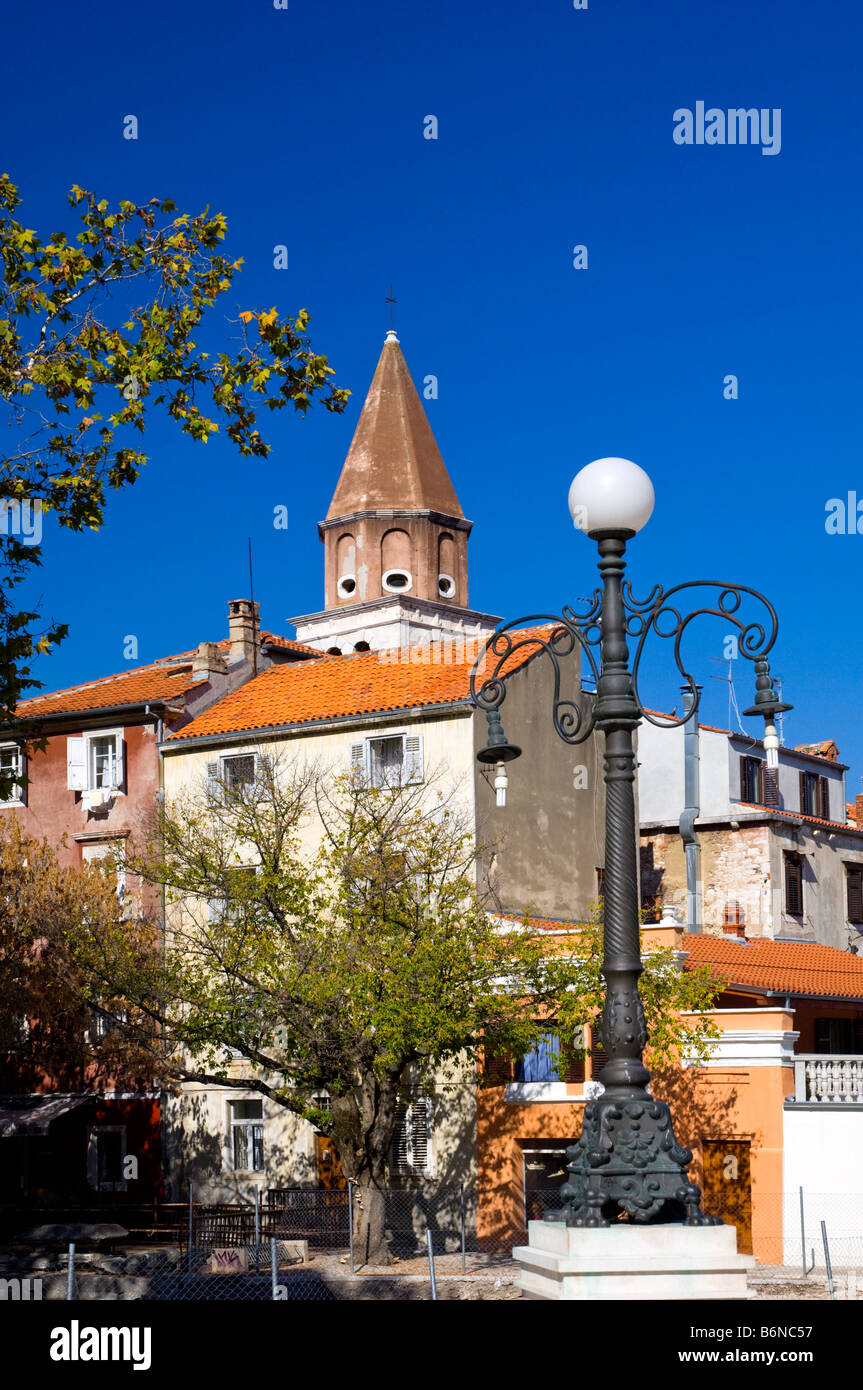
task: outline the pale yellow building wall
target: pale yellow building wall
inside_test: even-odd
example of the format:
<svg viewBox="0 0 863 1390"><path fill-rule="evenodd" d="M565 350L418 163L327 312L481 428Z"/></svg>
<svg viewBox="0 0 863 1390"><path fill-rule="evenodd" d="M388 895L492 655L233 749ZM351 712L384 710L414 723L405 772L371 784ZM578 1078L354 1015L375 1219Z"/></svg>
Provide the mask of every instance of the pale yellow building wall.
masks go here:
<svg viewBox="0 0 863 1390"><path fill-rule="evenodd" d="M318 1178L314 1127L272 1102L264 1099L264 1171L234 1173L230 1156L230 1099L257 1098L260 1093L223 1087L187 1085L178 1097L166 1097L164 1137L168 1188L174 1199L185 1199L190 1181L195 1182L195 1200L204 1203L253 1199L254 1187L317 1186ZM455 716L368 722L260 740L251 734L223 744L179 749L165 756L164 783L166 806L185 794L195 795L206 787L207 764L224 755L254 751L276 757L289 777L292 763L314 765L323 775L349 772L351 745L369 737L408 733L423 736L423 784L431 801L440 790L462 809L472 826L474 819L474 758L472 716L467 712ZM476 1102L472 1068L452 1074L438 1073L431 1089L433 1112L433 1183L476 1185ZM309 815L300 830L303 849L311 856L318 850L323 831L316 814ZM233 1065L232 1073L241 1080L245 1063Z"/></svg>

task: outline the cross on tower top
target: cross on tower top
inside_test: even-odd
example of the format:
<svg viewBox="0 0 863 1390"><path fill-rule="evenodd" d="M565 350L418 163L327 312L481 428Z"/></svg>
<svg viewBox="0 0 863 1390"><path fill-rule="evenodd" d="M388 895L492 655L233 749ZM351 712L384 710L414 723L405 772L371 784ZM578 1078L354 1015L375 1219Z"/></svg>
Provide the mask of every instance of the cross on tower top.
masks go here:
<svg viewBox="0 0 863 1390"><path fill-rule="evenodd" d="M396 298L393 297L392 290L392 285L389 286L389 295L386 300L390 307L390 332L394 332L393 321L393 305L398 302Z"/></svg>

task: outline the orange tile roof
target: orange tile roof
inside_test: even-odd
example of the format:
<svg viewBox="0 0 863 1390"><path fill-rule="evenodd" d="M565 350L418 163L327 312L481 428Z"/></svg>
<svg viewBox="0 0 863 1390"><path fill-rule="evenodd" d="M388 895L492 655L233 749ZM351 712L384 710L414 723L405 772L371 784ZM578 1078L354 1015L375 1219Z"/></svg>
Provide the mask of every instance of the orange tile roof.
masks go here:
<svg viewBox="0 0 863 1390"><path fill-rule="evenodd" d="M775 941L765 938L743 940L704 933L681 933L679 949L686 952L685 968L693 969L706 964L730 987L734 985L791 994L863 999L863 958L825 945L806 942ZM585 924L574 921L529 917L528 925L535 930L549 932L578 932ZM524 920L515 914L501 914L502 918L516 923Z"/></svg>
<svg viewBox="0 0 863 1390"><path fill-rule="evenodd" d="M755 803L747 803L740 800L733 803L749 810L759 811L769 816L774 815L778 817L788 817L837 830L854 831L855 827L849 825L845 822L836 822L812 815L793 811L777 807L768 807Z"/></svg>
<svg viewBox="0 0 863 1390"><path fill-rule="evenodd" d="M470 693L470 676L475 660L475 643L454 641L383 651L356 653L326 660L271 667L255 679L228 695L172 736L170 742L412 708L452 704L467 700ZM538 649L527 646L515 653L504 668L506 675L526 664ZM547 629L526 629L514 634L520 639ZM492 674L493 662L487 662L487 674Z"/></svg>
<svg viewBox="0 0 863 1390"><path fill-rule="evenodd" d="M131 705L172 698L178 694L182 695L205 682L202 678L192 676L192 659L196 654L197 648L171 656L159 658L145 666L99 678L53 692L32 696L18 704L17 713L21 719L32 719L49 714L83 711L118 705ZM261 632L261 642L314 657L325 657L322 653L302 643L268 632ZM220 653L230 648L230 638L224 638L214 644Z"/></svg>
<svg viewBox="0 0 863 1390"><path fill-rule="evenodd" d="M35 696L24 701L16 708L19 718L30 720L49 714L68 712L80 712L119 705L133 705L150 701L165 700L184 694L203 682L198 678L193 678L191 665L187 662L174 666L158 663L47 694Z"/></svg>
<svg viewBox="0 0 863 1390"><path fill-rule="evenodd" d="M724 977L728 984L801 995L863 999L863 959L852 954L821 944L760 939L745 941L705 934L686 933L682 939L682 949L688 952L687 967L691 968L705 964L712 966L715 973Z"/></svg>

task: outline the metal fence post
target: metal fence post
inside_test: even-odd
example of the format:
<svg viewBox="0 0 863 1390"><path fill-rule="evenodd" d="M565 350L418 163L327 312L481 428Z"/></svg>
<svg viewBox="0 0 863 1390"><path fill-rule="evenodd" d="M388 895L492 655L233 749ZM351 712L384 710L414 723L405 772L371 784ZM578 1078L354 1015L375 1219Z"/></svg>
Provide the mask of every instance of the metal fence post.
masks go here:
<svg viewBox="0 0 863 1390"><path fill-rule="evenodd" d="M812 1251L812 1264L807 1268L805 1248L805 1231L804 1198L803 1187L799 1187L800 1209L801 1235L802 1275L805 1279L814 1267L815 1262L814 1255L814 1247Z"/></svg>
<svg viewBox="0 0 863 1390"><path fill-rule="evenodd" d="M461 1236L461 1257L462 1275L466 1274L466 1242L465 1219L465 1196L464 1183L462 1182L460 1186L460 1214Z"/></svg>
<svg viewBox="0 0 863 1390"><path fill-rule="evenodd" d="M432 1301L437 1301L437 1295L432 1235L431 1229L427 1226L427 1239L429 1270L431 1287L431 1297Z"/></svg>
<svg viewBox="0 0 863 1390"><path fill-rule="evenodd" d="M271 1258L271 1277L272 1297L273 1301L278 1301L278 1273L277 1250L277 1241L275 1236L271 1236L270 1244Z"/></svg>
<svg viewBox="0 0 863 1390"><path fill-rule="evenodd" d="M75 1297L75 1243L70 1243L68 1249L67 1282L67 1301L73 1301Z"/></svg>
<svg viewBox="0 0 863 1390"><path fill-rule="evenodd" d="M826 1227L825 1221L822 1219L820 1224L821 1228L828 1282L829 1296L830 1300L835 1300L835 1293Z"/></svg>
<svg viewBox="0 0 863 1390"><path fill-rule="evenodd" d="M255 1250L254 1263L255 1271L258 1271L260 1261L259 1256L259 1249L261 1241L260 1208L260 1190L256 1186L254 1190L255 1202Z"/></svg>
<svg viewBox="0 0 863 1390"><path fill-rule="evenodd" d="M353 1222L353 1211L352 1180L349 1179L347 1184L348 1192L349 1237L350 1262L349 1265L351 1275L355 1273L354 1266L354 1245Z"/></svg>
<svg viewBox="0 0 863 1390"><path fill-rule="evenodd" d="M190 1182L189 1189L188 1237L187 1269L190 1274L192 1270L192 1255L193 1233L193 1201L194 1185Z"/></svg>

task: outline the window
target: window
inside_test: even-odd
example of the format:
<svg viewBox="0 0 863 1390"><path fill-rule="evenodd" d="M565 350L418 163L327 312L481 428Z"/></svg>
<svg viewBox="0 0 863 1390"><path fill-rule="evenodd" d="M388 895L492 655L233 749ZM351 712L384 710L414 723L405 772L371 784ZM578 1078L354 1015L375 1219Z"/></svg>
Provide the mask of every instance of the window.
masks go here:
<svg viewBox="0 0 863 1390"><path fill-rule="evenodd" d="M803 869L802 858L799 854L791 852L785 852L784 856L785 868L785 910L788 914L798 916L803 914Z"/></svg>
<svg viewBox="0 0 863 1390"><path fill-rule="evenodd" d="M257 774L257 754L246 754L228 755L207 764L207 788L209 799L217 804L224 804L233 799L244 797L254 790Z"/></svg>
<svg viewBox="0 0 863 1390"><path fill-rule="evenodd" d="M863 1020L844 1018L815 1018L815 1053L823 1055L863 1055Z"/></svg>
<svg viewBox="0 0 863 1390"><path fill-rule="evenodd" d="M450 598L455 594L455 582L452 576L447 574L441 573L438 578L438 592L441 597Z"/></svg>
<svg viewBox="0 0 863 1390"><path fill-rule="evenodd" d="M389 736L369 739L351 745L351 771L374 787L382 787L414 784L423 782L423 740L421 735L396 734Z"/></svg>
<svg viewBox="0 0 863 1390"><path fill-rule="evenodd" d="M356 578L352 575L345 575L338 581L337 590L339 596L349 597L354 594L356 587Z"/></svg>
<svg viewBox="0 0 863 1390"><path fill-rule="evenodd" d="M393 592L408 591L412 585L412 577L408 571L399 569L392 569L385 572L383 576L383 589Z"/></svg>
<svg viewBox="0 0 863 1390"><path fill-rule="evenodd" d="M733 932L741 937L745 937L745 911L742 905L737 901L726 902L723 911L723 925L725 930Z"/></svg>
<svg viewBox="0 0 863 1390"><path fill-rule="evenodd" d="M548 1141L533 1141L523 1149L524 1221L539 1220L553 1213L559 1215L562 1205L560 1189L569 1177L566 1152L568 1146L577 1144L577 1139L562 1138Z"/></svg>
<svg viewBox="0 0 863 1390"><path fill-rule="evenodd" d="M126 1141L126 1126L105 1125L90 1129L87 1158L88 1180L92 1187L100 1191L124 1191L128 1184L124 1176Z"/></svg>
<svg viewBox="0 0 863 1390"><path fill-rule="evenodd" d="M564 1053L563 1071L558 1071L557 1066L561 1056L560 1035L556 1032L550 1031L542 1034L534 1047L520 1059L514 1059L509 1056L485 1056L484 1067L486 1075L493 1079L494 1084L505 1085L514 1081L519 1083L538 1082L555 1082L582 1083L586 1078L586 1058ZM575 1049L582 1049L585 1045L583 1030L579 1030L575 1042Z"/></svg>
<svg viewBox="0 0 863 1390"><path fill-rule="evenodd" d="M67 738L67 785L69 789L86 792L122 790L124 782L124 747L122 730L113 730Z"/></svg>
<svg viewBox="0 0 863 1390"><path fill-rule="evenodd" d="M208 923L213 924L237 919L241 907L252 908L250 898L252 889L258 870L255 866L237 866L226 871L225 886L226 891L224 895L207 898L207 907Z"/></svg>
<svg viewBox="0 0 863 1390"><path fill-rule="evenodd" d="M802 814L830 820L829 779L825 776L821 776L814 773L800 772L800 810Z"/></svg>
<svg viewBox="0 0 863 1390"><path fill-rule="evenodd" d="M229 1102L231 1114L231 1142L232 1166L234 1170L262 1171L264 1167L263 1148L263 1100L239 1100Z"/></svg>
<svg viewBox="0 0 863 1390"><path fill-rule="evenodd" d="M391 1170L394 1175L428 1177L433 1176L432 1111L431 1098L424 1096L415 1096L410 1103L398 1102L391 1157Z"/></svg>
<svg viewBox="0 0 863 1390"><path fill-rule="evenodd" d="M750 803L762 804L764 800L764 759L743 755L740 759L740 796L742 801Z"/></svg>
<svg viewBox="0 0 863 1390"><path fill-rule="evenodd" d="M15 743L0 744L0 775L4 782L8 779L18 784L9 786L9 794L4 800L0 800L0 806L7 805L20 805L24 803L24 789L19 780L24 774L24 759L22 749Z"/></svg>
<svg viewBox="0 0 863 1390"><path fill-rule="evenodd" d="M847 916L849 921L853 923L863 923L863 865L846 864L847 906Z"/></svg>
<svg viewBox="0 0 863 1390"><path fill-rule="evenodd" d="M106 874L116 874L117 892L122 899L126 889L126 873L124 861L124 842L119 839L101 840L81 844L82 864L93 866L99 865Z"/></svg>
<svg viewBox="0 0 863 1390"><path fill-rule="evenodd" d="M103 1039L122 1032L122 1025L128 1021L128 1015L126 1009L120 1009L112 1013L102 1007L93 1005L91 1009L93 1016L93 1025L92 1030L88 1030L88 1042L91 1035L96 1039Z"/></svg>

